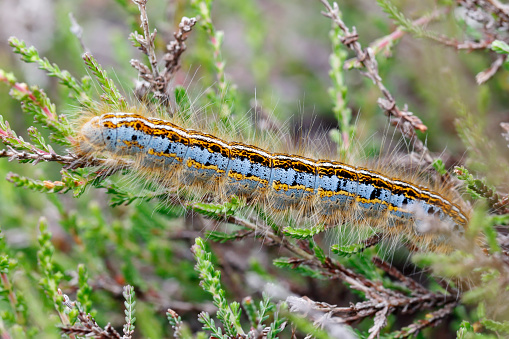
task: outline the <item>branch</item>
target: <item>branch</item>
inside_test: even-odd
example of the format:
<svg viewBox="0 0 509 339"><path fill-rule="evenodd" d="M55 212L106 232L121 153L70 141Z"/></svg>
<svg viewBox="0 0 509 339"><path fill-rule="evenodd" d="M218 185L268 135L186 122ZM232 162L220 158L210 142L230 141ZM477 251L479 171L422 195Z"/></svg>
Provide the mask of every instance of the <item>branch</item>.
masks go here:
<svg viewBox="0 0 509 339"><path fill-rule="evenodd" d="M411 335L415 335L423 329L429 327L436 326L444 319L452 313L454 309L458 304L458 302L450 302L440 309L434 312L427 314L424 319L418 321L405 328L397 334L396 334L395 338L411 337Z"/></svg>
<svg viewBox="0 0 509 339"><path fill-rule="evenodd" d="M154 41L158 30L154 29L153 33L150 33L148 20L148 16L146 10L146 6L147 0L131 0L136 4L137 4L140 12L141 26L143 29L144 37L137 35L136 39L141 45L143 52L148 56L154 78L158 79L159 73L157 67L157 58L155 54L155 48Z"/></svg>
<svg viewBox="0 0 509 339"><path fill-rule="evenodd" d="M486 0L486 2L491 4L495 10L494 12L503 20L507 22L509 22L509 6L505 4L500 3L498 0Z"/></svg>
<svg viewBox="0 0 509 339"><path fill-rule="evenodd" d="M71 335L75 334L81 336L88 337L92 337L102 339L122 339L122 336L108 323L104 329L99 326L93 317L89 314L84 313L81 309L78 308L78 313L77 318L80 323L73 325L67 325L60 327L61 332L67 334ZM63 304L72 311L76 307L76 303L71 301L67 295L63 294L64 301Z"/></svg>
<svg viewBox="0 0 509 339"><path fill-rule="evenodd" d="M358 40L358 36L355 27L350 30L340 18L339 8L336 2L332 8L327 0L320 0L327 10L321 13L335 22L344 34L340 39L344 45L355 53L358 61L367 71L361 74L372 80L382 93L383 97L378 99L378 104L385 112L389 116L395 117L390 122L400 130L403 135L411 141L416 151L423 154L423 159L428 163L432 163L433 159L424 143L418 139L415 130L423 132L427 130L427 126L416 116L405 107L401 110L397 105L395 99L383 83L378 71L378 65L372 49L370 48L363 50Z"/></svg>
<svg viewBox="0 0 509 339"><path fill-rule="evenodd" d="M58 162L62 164L71 164L79 158L75 155L70 153L66 156L59 155L55 153L46 153L40 152L34 153L30 153L23 151L18 151L11 147L7 146L8 150L0 150L0 158L7 157L9 161L17 160L19 161L28 160L32 160L34 165L41 161L50 162Z"/></svg>
<svg viewBox="0 0 509 339"><path fill-rule="evenodd" d="M497 72L507 59L507 54L503 54L505 55L498 55L494 62L493 62L489 68L481 72L476 75L476 81L478 85L482 84L486 82L497 73Z"/></svg>
<svg viewBox="0 0 509 339"><path fill-rule="evenodd" d="M421 294L430 292L426 288L414 280L407 277L394 267L389 264L378 257L373 257L372 262L378 267L383 270L388 274L402 282L405 286L411 290L413 294Z"/></svg>
<svg viewBox="0 0 509 339"><path fill-rule="evenodd" d="M495 38L491 37L481 41L476 42L474 41L470 41L466 40L461 42L455 39L452 39L446 36L442 35L432 36L431 35L426 37L434 41L442 44L449 47L452 47L457 50L465 50L469 51L478 50L484 50L489 49L491 45Z"/></svg>

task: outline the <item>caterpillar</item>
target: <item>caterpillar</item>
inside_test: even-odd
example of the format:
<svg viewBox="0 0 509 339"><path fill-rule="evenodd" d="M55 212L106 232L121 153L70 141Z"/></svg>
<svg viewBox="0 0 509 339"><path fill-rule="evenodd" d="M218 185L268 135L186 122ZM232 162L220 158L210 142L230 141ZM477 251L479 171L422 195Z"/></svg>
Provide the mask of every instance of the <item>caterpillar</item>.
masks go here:
<svg viewBox="0 0 509 339"><path fill-rule="evenodd" d="M199 186L225 199L234 195L267 204L276 214L294 210L315 216L318 221L331 225L345 222L377 224L387 234L400 235L401 231L408 234L422 246L439 251L451 250L446 240L447 235L435 235L426 233L424 226L432 220L440 223L441 229L454 234L462 234L470 219L459 205L446 196L422 185L386 175L371 169L349 165L338 161L307 158L299 155L271 152L255 146L240 142L229 142L201 131L181 127L169 121L130 112L108 112L87 119L81 126L78 148L83 155L99 153L114 157L134 157L137 170L155 175L167 182L174 182L183 187Z"/></svg>

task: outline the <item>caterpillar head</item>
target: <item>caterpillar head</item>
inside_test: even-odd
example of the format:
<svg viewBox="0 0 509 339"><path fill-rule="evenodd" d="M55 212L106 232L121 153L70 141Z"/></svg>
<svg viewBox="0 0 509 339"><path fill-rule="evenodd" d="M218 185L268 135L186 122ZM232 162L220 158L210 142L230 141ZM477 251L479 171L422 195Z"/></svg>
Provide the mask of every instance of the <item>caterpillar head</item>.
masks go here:
<svg viewBox="0 0 509 339"><path fill-rule="evenodd" d="M116 134L116 117L109 114L102 114L104 115L94 117L84 123L80 130L79 147L80 151L86 154L95 151L111 150L115 148Z"/></svg>

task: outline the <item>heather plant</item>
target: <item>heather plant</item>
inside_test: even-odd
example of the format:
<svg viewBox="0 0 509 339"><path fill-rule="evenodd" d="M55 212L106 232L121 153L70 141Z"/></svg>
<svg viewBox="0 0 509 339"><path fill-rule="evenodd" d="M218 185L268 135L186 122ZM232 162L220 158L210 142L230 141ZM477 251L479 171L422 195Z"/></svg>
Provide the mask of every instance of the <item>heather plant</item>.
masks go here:
<svg viewBox="0 0 509 339"><path fill-rule="evenodd" d="M82 48L80 64L88 70L85 75L65 70L20 38L9 37L9 47L24 63L33 64L58 83L58 89L26 84L9 70L0 69L0 79L12 99L1 95L0 138L4 146L0 153L0 172L8 179L0 183L0 337L5 338L142 338L272 338L281 337L354 338L437 337L441 331L459 338L495 338L509 336L507 225L509 221L509 196L502 191L507 173L507 147L496 144L509 133L507 123L501 125L503 134L486 132L492 127L490 99L503 107L506 85L500 84L509 51L507 31L509 9L498 2L471 1L441 2L431 11L412 21L392 1L380 0L378 6L393 22L375 31L393 31L369 44L364 43L362 12L323 0L308 6L306 18L325 28L323 36L311 36L328 44L328 64L322 78L286 55L289 66L281 64L265 43L283 33L266 16L256 1L194 0L174 4L172 13L176 28L169 28L157 13L162 4L154 0L116 1L115 5L133 32L115 42L117 67L104 66L85 42L86 31L72 14L66 38ZM128 111L135 107L185 119L204 119L216 130L239 135L268 134L268 139L281 134L280 142L293 142L285 133L287 102L279 110L266 89L258 96L240 78L228 75L232 49L225 45L225 36L235 31L217 28L219 21L234 18L244 23L242 41L253 52L243 58L257 83L268 88L279 81L291 88L291 80L272 76L278 67L304 78L311 99L317 98L317 107L330 113L333 127L320 130L320 142L330 141L339 159L348 159L354 151L357 138L368 138L355 119L366 121L368 131L378 121L390 122L391 133L399 132L409 156L403 157L395 150L388 151L426 172L438 182L457 187L473 208L472 216L463 238L453 240L453 253L423 252L411 246L406 247L372 230L338 239L348 224L332 230L319 223L303 227L290 217L282 222L261 208L235 196L221 203L191 192L161 188L157 183L130 176L131 164L102 157L85 157L76 150L79 123L89 111ZM470 67L479 51L494 59L488 67L485 58L474 60L485 69L474 77L479 85L495 82L493 93L486 87L476 88L475 114L469 96L462 94L461 75L448 74L452 84L446 91L432 90L428 79L414 79L420 97L408 106L391 78L400 66L388 56L409 53L409 49L396 49L403 37L421 45L431 42L441 47L473 52L462 57ZM442 134L457 134L464 146L452 145L451 150L466 154L435 153ZM57 58L80 69L62 56L75 54L71 45L61 44ZM368 155L383 154L383 139L366 146ZM433 107L452 113L447 117L420 114ZM127 39L141 54L129 61ZM128 65L136 71L137 81L124 80ZM311 135L302 122L300 136ZM442 127L447 119L454 120L454 127ZM198 83L203 88L197 95L192 88ZM443 32L427 27L434 22ZM361 85L358 74L369 80ZM435 136L426 141L423 132ZM14 103L22 109L20 119ZM299 5L287 3L286 10ZM31 125L23 129L21 120ZM365 115L355 114L360 107Z"/></svg>

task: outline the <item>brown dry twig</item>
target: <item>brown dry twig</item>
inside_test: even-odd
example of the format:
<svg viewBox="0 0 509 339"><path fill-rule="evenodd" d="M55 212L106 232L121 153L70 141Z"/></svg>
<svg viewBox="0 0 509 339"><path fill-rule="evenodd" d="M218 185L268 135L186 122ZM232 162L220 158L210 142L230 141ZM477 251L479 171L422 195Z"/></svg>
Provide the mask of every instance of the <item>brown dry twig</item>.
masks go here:
<svg viewBox="0 0 509 339"><path fill-rule="evenodd" d="M391 123L397 127L405 137L411 141L415 151L422 154L424 160L429 164L433 163L433 158L425 145L417 136L415 129L423 132L427 130L427 126L405 106L401 110L397 105L395 99L383 83L378 71L378 65L372 48L362 49L361 45L358 41L358 35L354 26L351 31L341 19L337 3L334 3L332 7L327 0L320 0L327 10L321 13L332 20L340 28L343 33L340 39L343 44L354 52L359 63L362 64L366 72L362 72L362 74L372 80L382 93L383 97L378 99L378 105L384 110L387 115L392 117Z"/></svg>
<svg viewBox="0 0 509 339"><path fill-rule="evenodd" d="M141 26L143 29L144 34L143 36L137 33L138 32L131 33L131 37L139 43L139 47L142 52L148 56L149 62L151 66L152 73L155 79L159 78L159 74L157 66L157 59L155 53L155 37L157 33L156 28L151 34L150 32L147 11L146 13L146 8L147 0L132 0L136 5L137 3L140 13Z"/></svg>
<svg viewBox="0 0 509 339"><path fill-rule="evenodd" d="M477 31L483 36L479 41L471 39L460 42L442 35L438 36L427 36L440 43L458 50L484 50L491 51L491 44L496 40L501 40L507 43L509 40L508 30L509 32L509 6L503 4L496 0L458 0L457 5L464 9L463 17L468 21L477 23ZM507 58L507 55L497 55L489 68L476 74L476 80L478 84L484 83L495 75Z"/></svg>
<svg viewBox="0 0 509 339"><path fill-rule="evenodd" d="M311 310L328 316L324 317L318 317L314 315L315 318L323 318L328 319L337 323L351 324L359 321L367 317L374 317L374 323L369 332L369 338L376 338L385 326L387 321L388 316L398 310L402 313L412 313L418 310L440 306L441 308L429 314L425 319L417 321L399 332L400 337L411 334L415 334L421 330L428 327L435 326L442 320L451 314L454 308L458 303L456 299L448 295L436 294L425 289L414 297L409 297L402 294L394 293L389 297L384 297L384 300L379 301L375 299L357 303L346 307L340 307L326 303L314 301L306 297L298 298L292 297L287 300L289 303L292 311L301 313L305 310L307 314ZM415 307L415 305L425 305L423 306Z"/></svg>
<svg viewBox="0 0 509 339"><path fill-rule="evenodd" d="M375 234L366 239L362 241L362 243L364 246L364 250L373 246L377 245L383 238L383 234L381 233L375 233Z"/></svg>
<svg viewBox="0 0 509 339"><path fill-rule="evenodd" d="M430 313L426 315L424 319L418 321L403 329L397 334L396 333L395 338L400 338L409 337L415 335L423 329L426 328L438 325L442 321L451 314L454 309L458 303L456 302L450 302L440 309L436 311Z"/></svg>
<svg viewBox="0 0 509 339"><path fill-rule="evenodd" d="M500 68L504 63L507 59L507 55L498 55L491 65L490 67L483 71L479 72L476 76L476 80L477 84L482 84L486 82L497 73Z"/></svg>
<svg viewBox="0 0 509 339"><path fill-rule="evenodd" d="M142 99L150 92L164 104L168 105L170 101L169 94L169 86L172 79L175 74L180 68L180 57L187 48L185 42L194 25L196 24L196 18L183 17L180 22L178 31L174 33L175 40L170 42L166 47L167 51L163 57L165 64L164 69L160 72L158 68L158 63L155 50L155 39L157 32L156 28L151 34L146 9L147 0L132 0L138 7L140 12L141 26L143 29L143 35L136 32L131 33L130 38L134 45L139 48L142 52L148 56L150 67L135 59L130 60L131 65L137 70L142 81L137 84L135 92L138 98Z"/></svg>
<svg viewBox="0 0 509 339"><path fill-rule="evenodd" d="M78 168L104 166L108 168L96 172L102 177L106 177L125 169L131 168L132 164L128 162L123 162L115 161L115 166L113 166L108 159L84 157L73 153L69 153L66 156L57 154L54 152L48 153L40 151L34 148L32 152L20 151L15 149L8 145L7 144L7 149L0 150L0 158L4 157L8 158L8 161L12 161L16 160L18 161L33 160L32 164L35 165L42 161L47 162L56 162L65 165L64 169L69 170L73 170Z"/></svg>
<svg viewBox="0 0 509 339"><path fill-rule="evenodd" d="M107 324L104 329L99 326L95 320L90 315L85 313L80 309L78 309L78 314L77 318L80 324L76 325L65 325L60 327L61 332L70 335L77 335L87 337L92 337L100 339L123 339L123 337L112 327L110 323ZM64 300L63 304L70 309L74 309L76 307L75 302L70 301L69 297L63 293Z"/></svg>
<svg viewBox="0 0 509 339"><path fill-rule="evenodd" d="M326 274L333 278L338 278L348 283L353 288L365 293L367 301L354 305L348 308L347 316L344 320L350 323L361 319L367 316L366 312L371 316L381 311L388 312L389 315L397 310L403 313L413 313L418 310L441 306L449 302L456 302L457 296L449 294L435 293L428 290L416 283L410 283L408 278L387 263L385 263L380 259L376 259L380 267L390 268L392 276L396 278L411 291L411 296L407 296L399 291L388 289L383 286L381 282L374 282L361 275L356 273L329 259L327 259L324 266L328 269ZM343 313L347 309L343 309Z"/></svg>
<svg viewBox="0 0 509 339"><path fill-rule="evenodd" d="M421 294L430 292L426 288L414 280L407 277L394 267L389 264L381 259L377 257L373 257L372 262L378 267L383 270L391 276L396 279L400 281L404 285L413 293Z"/></svg>

